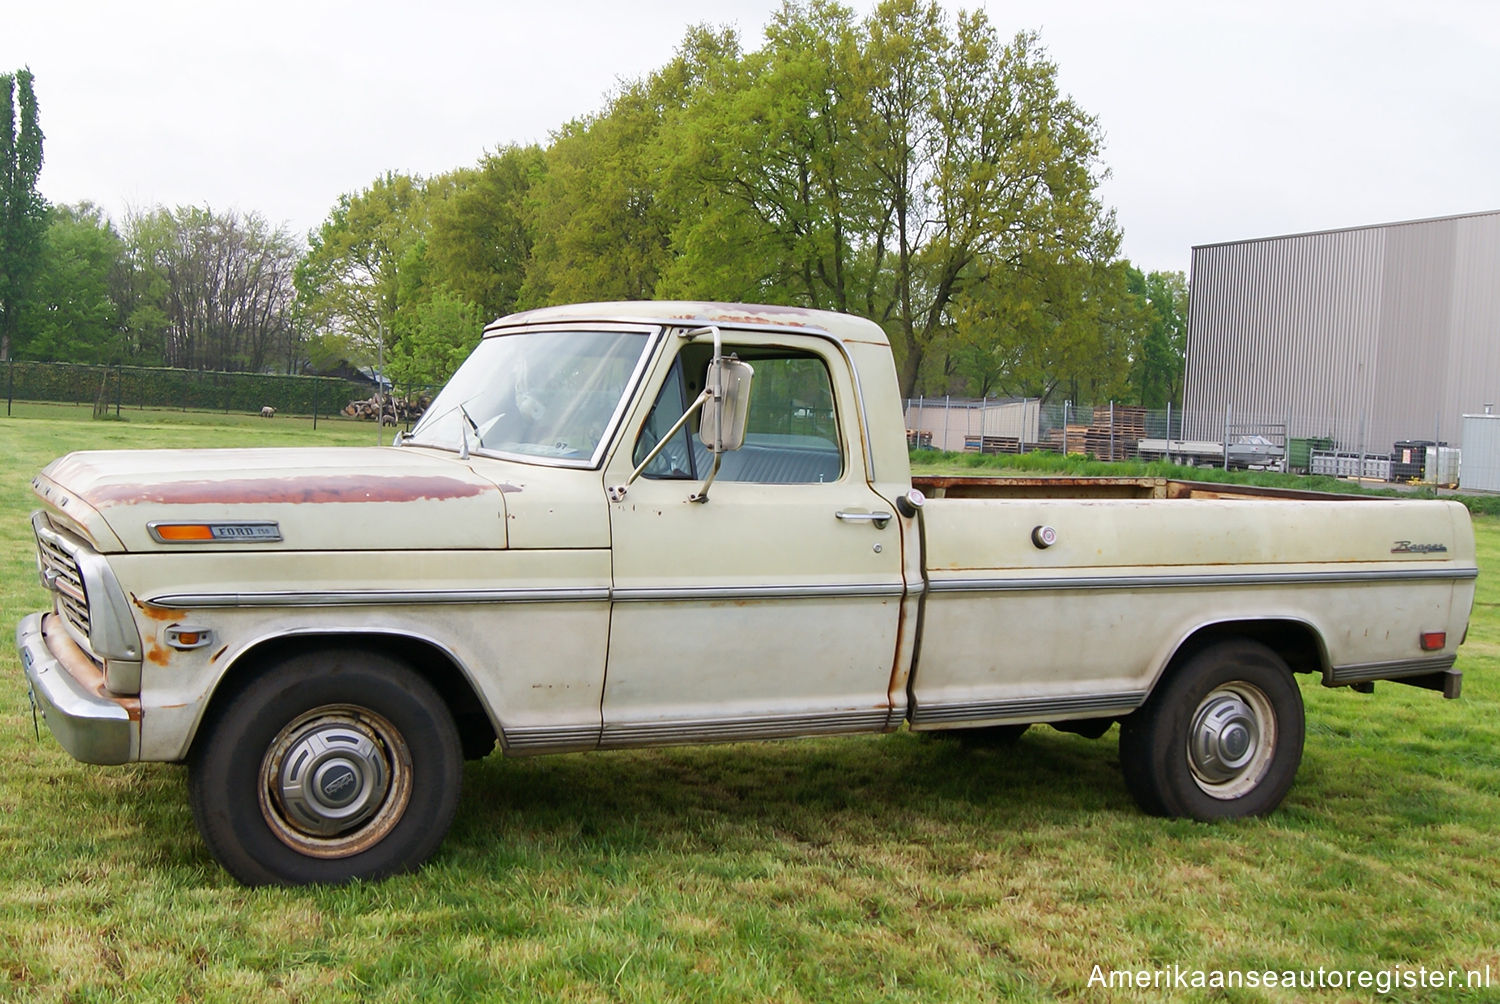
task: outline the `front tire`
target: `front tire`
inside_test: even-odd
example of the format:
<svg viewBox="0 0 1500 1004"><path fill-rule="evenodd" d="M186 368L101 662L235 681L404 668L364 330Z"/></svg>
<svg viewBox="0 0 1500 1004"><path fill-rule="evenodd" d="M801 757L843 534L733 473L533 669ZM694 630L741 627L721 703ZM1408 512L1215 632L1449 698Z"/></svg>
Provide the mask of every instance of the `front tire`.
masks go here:
<svg viewBox="0 0 1500 1004"><path fill-rule="evenodd" d="M379 877L416 868L436 850L454 817L461 783L462 747L450 712L434 688L405 664L376 652L351 649L297 654L275 665L230 696L201 727L190 758L189 791L196 823L210 850L230 874L247 885L333 883Z"/></svg>
<svg viewBox="0 0 1500 1004"><path fill-rule="evenodd" d="M1210 820L1258 815L1274 810L1290 788L1301 760L1305 727L1302 698L1287 663L1268 647L1245 639L1217 643L1194 655L1158 685L1144 706L1121 721L1120 756L1126 786L1144 810L1156 815Z"/></svg>

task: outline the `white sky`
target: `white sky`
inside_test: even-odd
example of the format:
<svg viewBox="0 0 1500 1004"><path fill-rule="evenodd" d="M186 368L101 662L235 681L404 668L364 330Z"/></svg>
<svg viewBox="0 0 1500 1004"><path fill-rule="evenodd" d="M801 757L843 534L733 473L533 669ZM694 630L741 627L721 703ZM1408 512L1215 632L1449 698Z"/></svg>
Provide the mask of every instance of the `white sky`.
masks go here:
<svg viewBox="0 0 1500 1004"><path fill-rule="evenodd" d="M517 3L512 0L336 0L265 0L230 5L209 0L0 0L0 70L32 69L46 138L41 190L52 202L94 201L118 221L129 207L197 205L253 211L302 233L319 225L341 193L361 190L387 169L431 175L477 162L484 152L512 142L542 142L564 121L597 110L617 82L638 77L668 61L690 23L729 24L755 49L777 0L657 0L648 4L575 0ZM947 0L949 8L984 6L1003 35L1034 28L1059 69L1062 88L1099 119L1106 135L1104 201L1118 210L1126 256L1145 269L1187 269L1192 245L1500 208L1500 4L1482 0Z"/></svg>

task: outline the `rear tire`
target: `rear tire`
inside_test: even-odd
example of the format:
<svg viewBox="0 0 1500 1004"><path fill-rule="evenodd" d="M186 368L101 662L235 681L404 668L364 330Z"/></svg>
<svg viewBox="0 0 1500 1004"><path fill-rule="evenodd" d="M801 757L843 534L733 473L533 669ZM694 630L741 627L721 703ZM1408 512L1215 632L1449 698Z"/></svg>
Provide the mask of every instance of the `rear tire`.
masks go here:
<svg viewBox="0 0 1500 1004"><path fill-rule="evenodd" d="M1245 639L1216 643L1193 656L1159 684L1145 705L1121 722L1120 757L1126 785L1144 811L1157 815L1208 820L1259 815L1275 809L1292 785L1301 758L1305 726L1302 698L1287 663L1268 647Z"/></svg>
<svg viewBox="0 0 1500 1004"><path fill-rule="evenodd" d="M333 883L375 878L416 868L438 848L455 814L461 781L462 747L449 710L433 686L403 663L375 652L352 649L303 653L280 662L233 694L201 727L190 758L189 791L196 823L209 849L231 875L247 885Z"/></svg>

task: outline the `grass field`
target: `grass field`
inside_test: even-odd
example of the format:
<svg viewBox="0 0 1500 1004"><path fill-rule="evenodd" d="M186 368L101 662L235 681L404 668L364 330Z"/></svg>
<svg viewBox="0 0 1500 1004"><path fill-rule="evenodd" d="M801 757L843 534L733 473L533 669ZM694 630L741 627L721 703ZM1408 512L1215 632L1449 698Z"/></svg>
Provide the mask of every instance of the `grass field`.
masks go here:
<svg viewBox="0 0 1500 1004"><path fill-rule="evenodd" d="M1267 819L1213 825L1148 818L1133 806L1118 775L1115 730L1097 742L1036 728L1011 750L979 750L909 735L473 762L454 829L432 863L416 875L337 889L245 890L211 860L191 822L183 768L156 764L103 769L74 763L44 731L36 741L18 660L6 646L0 700L0 998L32 1001L619 1001L1372 1000L1374 990L1110 991L1089 984L1095 965L1105 970L1484 970L1500 985L1500 682L1500 584L1485 574L1461 666L1466 676L1461 700L1383 683L1371 697L1304 684L1309 726L1301 775L1282 809ZM85 447L374 443L372 425L144 412L110 423L51 406L25 406L0 423L0 621L9 626L45 601L33 569L28 480L53 454ZM1490 1000L1500 992L1410 988L1386 998L1417 1001ZM1477 520L1483 568L1500 562L1500 519Z"/></svg>

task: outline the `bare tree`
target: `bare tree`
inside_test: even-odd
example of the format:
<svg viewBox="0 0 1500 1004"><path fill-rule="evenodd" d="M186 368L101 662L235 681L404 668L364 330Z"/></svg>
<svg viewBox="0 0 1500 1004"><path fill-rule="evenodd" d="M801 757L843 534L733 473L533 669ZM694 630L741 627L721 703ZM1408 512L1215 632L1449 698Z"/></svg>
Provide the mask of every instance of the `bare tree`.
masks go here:
<svg viewBox="0 0 1500 1004"><path fill-rule="evenodd" d="M216 213L207 208L183 207L176 210L159 209L128 221L127 236L136 268L155 273L163 327L162 360L168 365L185 368L258 371L295 363L298 334L295 318L293 276L301 247L285 228L272 229L259 214Z"/></svg>

